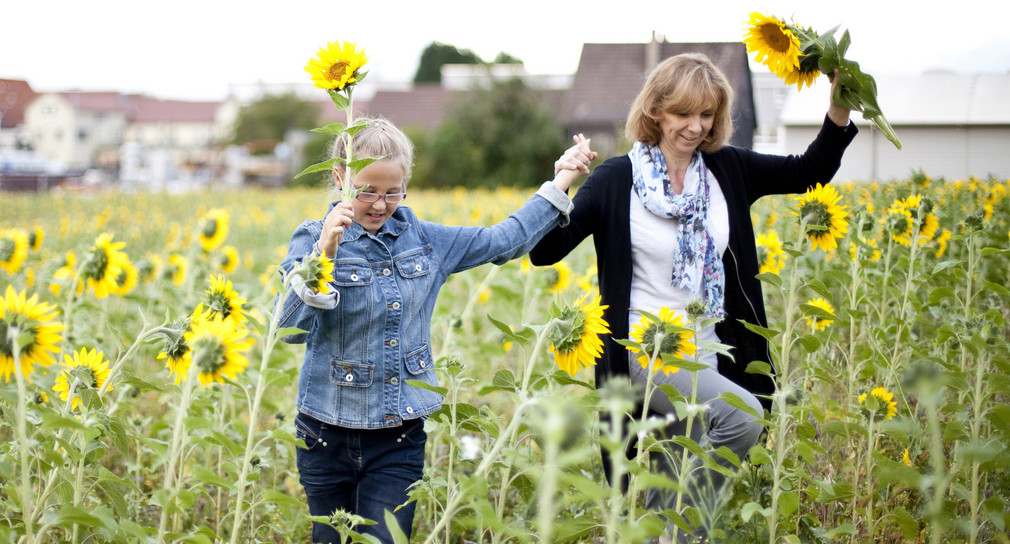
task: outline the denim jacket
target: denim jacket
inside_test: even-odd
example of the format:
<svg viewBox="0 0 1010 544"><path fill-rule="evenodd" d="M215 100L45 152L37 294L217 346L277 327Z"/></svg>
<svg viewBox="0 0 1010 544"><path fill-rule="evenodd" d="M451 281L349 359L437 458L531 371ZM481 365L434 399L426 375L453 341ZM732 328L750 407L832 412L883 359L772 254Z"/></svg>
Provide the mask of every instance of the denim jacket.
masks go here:
<svg viewBox="0 0 1010 544"><path fill-rule="evenodd" d="M404 420L426 417L441 406L442 395L406 384L405 380L420 380L435 386L434 360L430 339L430 324L438 292L450 274L491 262L499 265L527 253L544 235L567 218L572 206L569 197L548 181L517 211L504 221L489 228L450 226L421 221L409 207L399 206L374 236L355 223L347 228L335 258L331 293L321 295L295 282L280 311L280 327L296 327L306 332L282 338L288 343L306 343L304 362L300 372L296 407L302 413L326 423L351 428L371 429L400 426ZM323 220L306 220L293 234L286 257L281 266L282 272L290 271L313 250L322 232Z"/></svg>

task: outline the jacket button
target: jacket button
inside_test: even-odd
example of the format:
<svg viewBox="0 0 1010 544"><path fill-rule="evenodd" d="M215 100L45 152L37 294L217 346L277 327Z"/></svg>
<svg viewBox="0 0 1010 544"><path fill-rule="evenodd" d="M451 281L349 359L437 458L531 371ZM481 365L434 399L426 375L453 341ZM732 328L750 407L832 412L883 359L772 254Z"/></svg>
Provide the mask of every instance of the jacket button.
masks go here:
<svg viewBox="0 0 1010 544"><path fill-rule="evenodd" d="M425 362L422 358L420 361L419 359L419 366L422 368L426 368L426 360Z"/></svg>
<svg viewBox="0 0 1010 544"><path fill-rule="evenodd" d="M391 274L391 270L387 268L388 269L383 269L382 273L384 276L388 276Z"/></svg>
<svg viewBox="0 0 1010 544"><path fill-rule="evenodd" d="M416 264L415 266L415 270L419 272L423 270L422 266L420 264Z"/></svg>
<svg viewBox="0 0 1010 544"><path fill-rule="evenodd" d="M350 373L348 373L345 377L345 381L350 382L352 382L354 378L352 374Z"/></svg>
<svg viewBox="0 0 1010 544"><path fill-rule="evenodd" d="M412 407L407 406L406 411L408 414L413 414L414 412L412 408Z"/></svg>
<svg viewBox="0 0 1010 544"><path fill-rule="evenodd" d="M397 385L398 383L398 379L397 377L393 377L389 380L392 385Z"/></svg>
<svg viewBox="0 0 1010 544"><path fill-rule="evenodd" d="M399 302L395 302L391 304L392 309L396 310L400 309L401 305Z"/></svg>
<svg viewBox="0 0 1010 544"><path fill-rule="evenodd" d="M392 339L389 341L389 345L393 347L395 347L398 345L398 341L396 339Z"/></svg>
<svg viewBox="0 0 1010 544"><path fill-rule="evenodd" d="M358 281L359 278L357 274L352 274L350 277L351 280L354 281Z"/></svg>

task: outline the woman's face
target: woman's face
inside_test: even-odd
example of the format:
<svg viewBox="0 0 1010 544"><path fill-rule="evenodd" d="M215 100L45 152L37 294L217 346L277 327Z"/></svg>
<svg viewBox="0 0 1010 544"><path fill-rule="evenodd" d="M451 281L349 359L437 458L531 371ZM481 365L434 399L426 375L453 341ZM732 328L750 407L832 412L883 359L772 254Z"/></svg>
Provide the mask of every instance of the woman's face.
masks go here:
<svg viewBox="0 0 1010 544"><path fill-rule="evenodd" d="M380 160L370 164L356 174L353 181L355 188L360 188L368 185L364 192L373 193L381 196L374 202L365 202L356 197L352 202L353 219L367 231L375 235L381 227L397 208L398 203L387 203L383 197L388 194L405 192L403 168L390 161ZM338 188L341 183L340 171L334 170Z"/></svg>
<svg viewBox="0 0 1010 544"><path fill-rule="evenodd" d="M715 106L711 105L697 111L665 111L660 114L659 123L661 131L660 148L666 152L678 157L691 156L710 132L714 123Z"/></svg>

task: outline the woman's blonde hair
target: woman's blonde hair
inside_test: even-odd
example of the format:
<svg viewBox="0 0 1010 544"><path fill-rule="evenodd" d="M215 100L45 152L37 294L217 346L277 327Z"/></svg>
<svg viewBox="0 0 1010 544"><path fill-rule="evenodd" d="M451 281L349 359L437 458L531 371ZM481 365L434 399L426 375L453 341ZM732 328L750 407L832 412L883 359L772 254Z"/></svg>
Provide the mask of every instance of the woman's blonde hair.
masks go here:
<svg viewBox="0 0 1010 544"><path fill-rule="evenodd" d="M665 59L653 70L631 107L625 128L625 135L629 142L639 141L651 145L658 145L662 135L659 123L662 113L698 112L714 104L715 109L712 129L699 146L700 150L708 152L716 151L727 143L734 129L730 112L734 97L733 90L723 72L712 63L707 56L699 53L685 53Z"/></svg>
<svg viewBox="0 0 1010 544"><path fill-rule="evenodd" d="M404 174L403 181L405 188L410 179L413 165L414 149L412 142L401 130L388 120L381 116L363 118L367 123L366 127L353 135L352 146L352 153L356 159L380 157L384 161L388 161L401 166ZM331 150L331 157L346 159L346 134L334 139ZM335 166L343 171L344 167L343 163L339 163Z"/></svg>

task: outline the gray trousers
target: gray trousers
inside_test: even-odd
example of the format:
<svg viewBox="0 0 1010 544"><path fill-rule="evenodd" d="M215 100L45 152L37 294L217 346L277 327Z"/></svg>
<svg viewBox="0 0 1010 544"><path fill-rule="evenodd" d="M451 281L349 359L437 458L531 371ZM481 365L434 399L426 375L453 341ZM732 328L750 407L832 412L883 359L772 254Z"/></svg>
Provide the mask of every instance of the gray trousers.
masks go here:
<svg viewBox="0 0 1010 544"><path fill-rule="evenodd" d="M745 459L751 447L756 444L764 426L754 421L753 416L718 399L725 391L738 396L758 413L763 413L763 408L755 396L709 367L697 372L696 403L706 405L705 413L694 416L690 438L708 451L724 446L735 453L741 460ZM721 493L725 478L718 472L701 468L702 461L691 453L686 467L690 472L680 506L693 506L703 511L709 510ZM688 421L677 418L675 410L667 395L656 389L650 399L650 411L667 417L671 422L663 431L662 439L686 435ZM652 470L678 481L683 447L667 441L663 453L651 452ZM692 372L680 370L667 376L661 370L653 376L653 385L671 384L688 400L692 393ZM674 509L676 505L676 491L650 488L647 492L646 503L650 510ZM647 372L633 356L630 362L631 381L644 393L648 378ZM714 460L724 466L733 466L719 455L713 455ZM705 535L702 527L693 532L694 538Z"/></svg>

